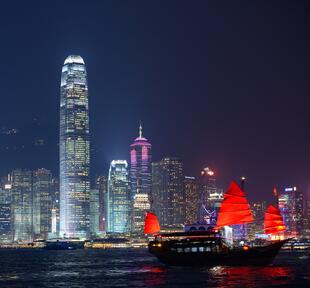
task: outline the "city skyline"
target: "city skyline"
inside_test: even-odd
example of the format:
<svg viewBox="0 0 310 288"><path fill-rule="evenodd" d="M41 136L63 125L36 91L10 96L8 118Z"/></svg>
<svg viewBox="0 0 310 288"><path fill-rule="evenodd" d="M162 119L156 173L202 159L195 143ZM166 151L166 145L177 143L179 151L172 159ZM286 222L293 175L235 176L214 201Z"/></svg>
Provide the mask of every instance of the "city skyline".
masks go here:
<svg viewBox="0 0 310 288"><path fill-rule="evenodd" d="M55 160L58 150L58 112L59 70L65 58L71 54L81 55L87 64L89 82L91 89L90 106L92 137L92 159L91 168L94 174L107 174L110 162L114 159L128 159L128 147L141 119L154 148L153 160L158 161L167 155L182 158L186 175L197 176L202 168L208 166L216 171L219 186L226 187L231 179L237 179L241 176L247 176L249 197L261 200L271 197L273 186L289 186L292 182L308 192L310 187L307 174L310 159L308 148L310 140L307 126L310 120L306 110L309 92L305 81L309 78L307 67L309 60L305 54L303 34L306 30L303 6L292 3L270 4L256 3L255 8L249 3L242 6L230 3L223 7L219 4L206 1L197 7L169 0L166 11L160 11L160 6L143 3L122 6L119 2L88 5L79 0L72 6L69 1L60 6L56 2L46 8L32 3L20 4L23 9L15 11L17 18L23 20L23 25L14 22L11 26L6 14L2 18L3 42L13 45L2 45L3 61L3 108L0 114L1 132L0 146L1 174L5 174L16 167L33 169L44 167L58 175L58 164ZM92 22L72 18L68 24L67 13L68 9L78 15L92 16ZM36 12L31 23L21 11ZM15 74L11 71L20 71L19 85L15 85ZM23 38L24 53L18 53L14 47L19 47ZM116 110L119 116L111 125L107 125L114 117ZM5 3L6 8L12 11L14 4ZM113 18L107 11L119 11ZM172 17L167 11L176 9ZM41 73L34 70L39 65ZM44 21L41 15L50 20ZM155 17L160 12L161 18Z"/></svg>

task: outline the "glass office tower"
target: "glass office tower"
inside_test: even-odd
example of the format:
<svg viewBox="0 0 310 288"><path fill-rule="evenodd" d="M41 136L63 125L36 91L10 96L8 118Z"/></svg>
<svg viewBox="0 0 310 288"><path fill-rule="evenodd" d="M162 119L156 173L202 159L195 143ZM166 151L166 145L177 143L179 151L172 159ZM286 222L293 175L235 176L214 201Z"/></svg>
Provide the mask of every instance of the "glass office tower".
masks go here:
<svg viewBox="0 0 310 288"><path fill-rule="evenodd" d="M139 135L130 146L130 169L131 191L131 198L133 202L132 213L132 232L139 235L143 234L144 220L146 212L150 210L151 202L152 204L151 189L152 185L151 156L151 145L146 138L142 137L142 127L140 123L139 131Z"/></svg>
<svg viewBox="0 0 310 288"><path fill-rule="evenodd" d="M84 61L80 56L70 55L66 59L62 68L61 85L60 116L60 213L60 236L85 238L89 233L89 206L90 178L89 174L90 166L89 116L88 97L87 75Z"/></svg>
<svg viewBox="0 0 310 288"><path fill-rule="evenodd" d="M112 160L109 171L108 182L107 209L105 209L107 214L107 232L114 233L126 233L130 232L131 222L130 215L131 217L131 204L129 179L128 170L128 165L126 160Z"/></svg>

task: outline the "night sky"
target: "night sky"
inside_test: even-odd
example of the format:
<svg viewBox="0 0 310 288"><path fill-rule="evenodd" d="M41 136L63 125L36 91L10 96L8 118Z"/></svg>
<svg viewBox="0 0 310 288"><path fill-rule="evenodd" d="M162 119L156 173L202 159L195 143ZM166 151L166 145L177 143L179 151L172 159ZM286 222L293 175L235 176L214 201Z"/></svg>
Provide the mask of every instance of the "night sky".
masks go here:
<svg viewBox="0 0 310 288"><path fill-rule="evenodd" d="M185 175L196 176L204 166L212 167L216 172L219 184L225 189L231 179L247 176L247 192L251 199L270 199L274 183L280 188L287 185L297 185L304 191L310 191L309 167L310 163L310 102L309 73L310 59L310 8L306 1L136 1L69 1L2 1L0 12L1 57L0 80L1 87L0 126L0 173L4 174L15 168L48 168L58 175L58 149L60 84L61 68L66 57L71 54L79 54L84 58L88 74L92 149L91 167L92 175L108 173L109 162L113 159L129 159L129 145L138 134L139 119L142 121L144 135L153 145L153 160L159 160L166 155L180 157L184 162Z"/></svg>

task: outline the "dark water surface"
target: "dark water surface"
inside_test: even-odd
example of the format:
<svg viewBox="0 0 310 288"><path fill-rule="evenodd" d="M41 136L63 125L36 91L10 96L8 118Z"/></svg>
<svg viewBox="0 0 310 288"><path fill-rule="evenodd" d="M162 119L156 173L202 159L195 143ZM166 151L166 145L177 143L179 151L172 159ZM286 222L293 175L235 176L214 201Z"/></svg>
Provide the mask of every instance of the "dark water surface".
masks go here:
<svg viewBox="0 0 310 288"><path fill-rule="evenodd" d="M176 268L166 267L158 262L156 258L149 254L146 249L134 249L128 250L119 249L115 250L87 250L65 251L23 250L0 250L0 287L241 287L310 287L310 265L309 260L298 258L303 255L299 253L280 253L272 266L262 267L225 267L203 268Z"/></svg>

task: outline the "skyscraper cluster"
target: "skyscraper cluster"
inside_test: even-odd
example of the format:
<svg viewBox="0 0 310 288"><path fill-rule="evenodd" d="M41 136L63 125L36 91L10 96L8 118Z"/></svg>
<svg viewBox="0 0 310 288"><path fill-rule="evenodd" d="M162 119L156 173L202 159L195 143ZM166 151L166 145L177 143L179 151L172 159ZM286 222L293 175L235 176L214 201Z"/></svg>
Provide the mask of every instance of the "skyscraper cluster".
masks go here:
<svg viewBox="0 0 310 288"><path fill-rule="evenodd" d="M60 95L59 163L59 177L54 177L50 171L43 168L35 170L15 169L2 179L0 185L0 242L30 242L34 240L61 237L95 238L107 235L124 235L138 238L143 236L144 217L148 210L156 213L163 230L183 229L184 224L200 223L215 224L223 196L223 190L217 186L215 172L208 167L204 168L198 176L185 176L183 164L180 158L166 156L155 162L152 158L152 146L149 140L144 137L141 122L138 135L128 149L128 159L112 159L107 175L96 176L93 186L91 185L90 156L89 104L86 66L81 56L71 55L66 58L61 72ZM286 189L278 195L278 204L284 218L288 236L310 236L310 201L295 187ZM253 203L251 207L256 221L247 227L247 235L255 239L255 234L263 232L262 220L267 203Z"/></svg>
<svg viewBox="0 0 310 288"><path fill-rule="evenodd" d="M59 224L59 186L57 178L53 177L50 171L42 168L34 171L20 169L14 170L6 177L1 180L0 195L0 236L1 242L30 242L36 239L46 239L49 237L55 237Z"/></svg>

